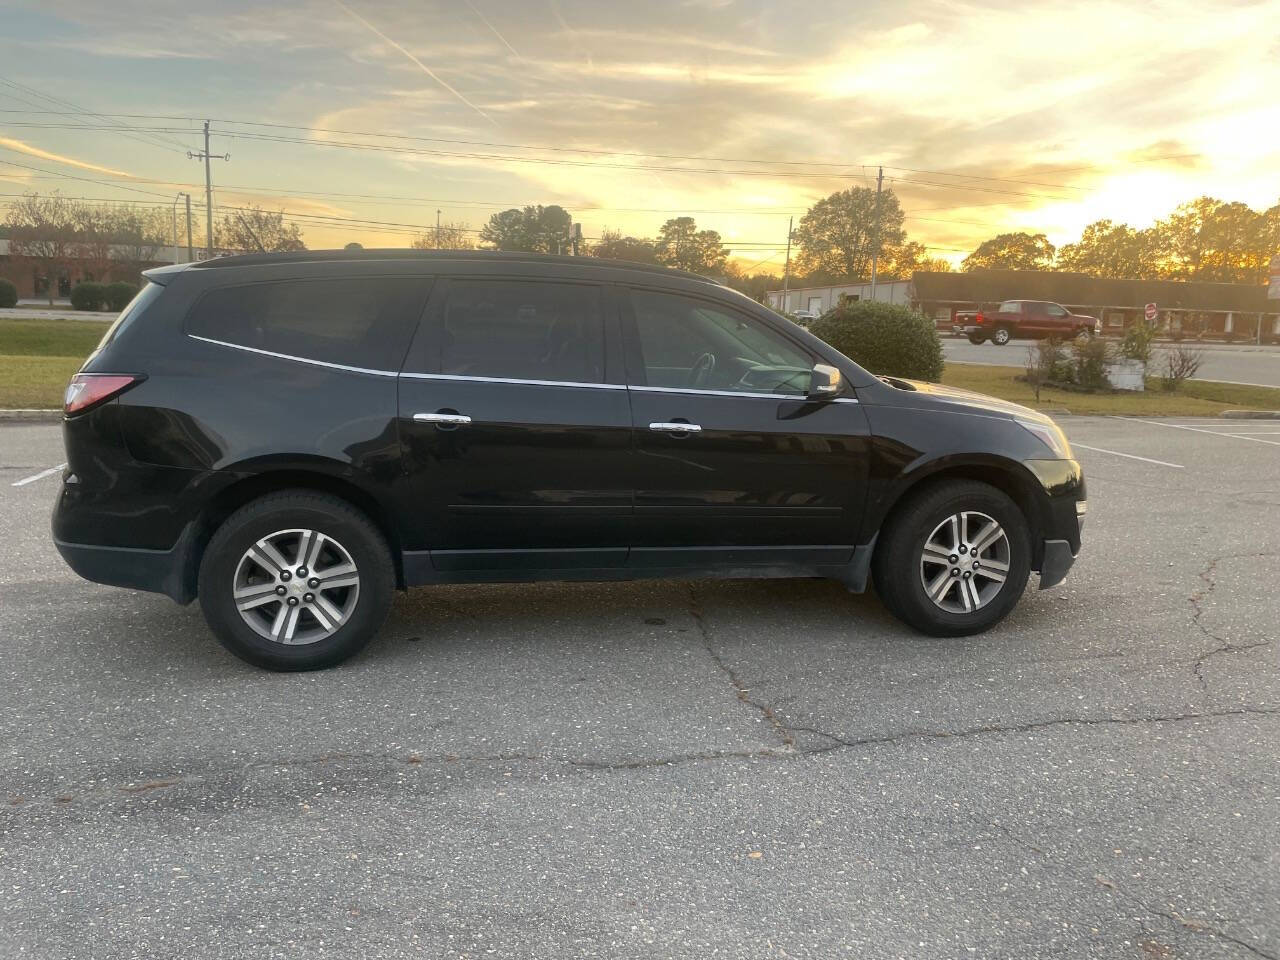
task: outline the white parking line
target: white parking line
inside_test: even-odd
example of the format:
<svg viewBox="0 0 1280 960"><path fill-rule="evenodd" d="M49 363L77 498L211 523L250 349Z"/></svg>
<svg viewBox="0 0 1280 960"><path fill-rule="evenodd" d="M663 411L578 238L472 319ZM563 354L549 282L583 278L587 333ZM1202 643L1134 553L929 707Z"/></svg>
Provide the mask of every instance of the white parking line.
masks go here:
<svg viewBox="0 0 1280 960"><path fill-rule="evenodd" d="M1073 441L1070 446L1092 451L1164 466L1179 469L1184 469L1183 465L1163 461L1101 448L1090 446Z"/></svg>
<svg viewBox="0 0 1280 960"><path fill-rule="evenodd" d="M1176 424L1166 423L1155 420L1118 416L1113 419L1123 420L1148 425L1155 425L1173 429L1177 429L1200 433L1213 436L1233 438L1275 446L1280 446L1280 442L1261 439L1257 437L1234 434L1222 433L1213 430Z"/></svg>
<svg viewBox="0 0 1280 960"><path fill-rule="evenodd" d="M11 486L16 487L20 487L40 480L57 473L67 465L63 463L47 469L41 472L12 483Z"/></svg>

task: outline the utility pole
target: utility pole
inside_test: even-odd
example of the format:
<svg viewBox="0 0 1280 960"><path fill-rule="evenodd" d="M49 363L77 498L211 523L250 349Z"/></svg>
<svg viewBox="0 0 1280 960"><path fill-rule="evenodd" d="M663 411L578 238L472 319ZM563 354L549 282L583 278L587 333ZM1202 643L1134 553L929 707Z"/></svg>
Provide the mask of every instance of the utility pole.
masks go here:
<svg viewBox="0 0 1280 960"><path fill-rule="evenodd" d="M571 237L572 256L579 256L580 250L580 245L582 238L582 229L580 223L573 223Z"/></svg>
<svg viewBox="0 0 1280 960"><path fill-rule="evenodd" d="M783 313L787 313L787 301L789 289L789 275L790 253L792 233L793 216L789 216L784 273L784 285L782 299L780 306Z"/></svg>
<svg viewBox="0 0 1280 960"><path fill-rule="evenodd" d="M191 197L190 192L181 194L185 197L186 215L187 248L188 262L194 261L194 256L192 236Z"/></svg>
<svg viewBox="0 0 1280 960"><path fill-rule="evenodd" d="M435 234L435 248L440 250L441 240L441 224L440 222L441 210L437 209L436 227Z"/></svg>
<svg viewBox="0 0 1280 960"><path fill-rule="evenodd" d="M212 260L214 245L211 171L210 160L214 157L210 153L210 121L206 120L203 124L204 150L198 153L187 152L188 159L202 159L205 165L206 183L206 212L207 226L206 249L207 257ZM230 153L216 156L225 161L229 161Z"/></svg>
<svg viewBox="0 0 1280 960"><path fill-rule="evenodd" d="M878 261L878 256L880 244L881 197L883 177L883 167L879 167L878 171L875 204L875 221L873 245L873 258L870 291L872 301L876 301L876 292Z"/></svg>

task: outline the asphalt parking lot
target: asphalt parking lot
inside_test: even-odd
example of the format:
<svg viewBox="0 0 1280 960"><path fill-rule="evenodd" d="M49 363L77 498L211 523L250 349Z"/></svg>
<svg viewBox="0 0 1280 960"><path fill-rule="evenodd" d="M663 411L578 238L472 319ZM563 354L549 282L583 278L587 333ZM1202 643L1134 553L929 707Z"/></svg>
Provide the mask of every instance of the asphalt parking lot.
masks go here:
<svg viewBox="0 0 1280 960"><path fill-rule="evenodd" d="M41 958L496 957L993 957L1280 958L1280 422L1063 418L1091 486L1085 550L1066 583L1028 595L1005 623L984 637L944 641L912 635L868 597L819 581L436 587L400 597L383 635L352 663L327 673L276 676L246 667L215 644L194 607L78 581L59 561L46 531L56 475L29 480L62 460L55 425L0 425L0 622L5 659L0 674L0 956Z"/></svg>

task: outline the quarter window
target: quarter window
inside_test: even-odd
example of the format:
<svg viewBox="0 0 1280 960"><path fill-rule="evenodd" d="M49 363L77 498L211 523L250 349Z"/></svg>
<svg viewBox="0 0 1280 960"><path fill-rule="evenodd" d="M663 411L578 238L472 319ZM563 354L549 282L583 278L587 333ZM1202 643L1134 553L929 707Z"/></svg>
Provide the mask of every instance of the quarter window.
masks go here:
<svg viewBox="0 0 1280 960"><path fill-rule="evenodd" d="M522 281L454 280L450 285L442 326L438 370L443 374L524 380L595 383L604 380L604 327L600 288L592 285Z"/></svg>
<svg viewBox="0 0 1280 960"><path fill-rule="evenodd" d="M267 282L213 289L200 298L187 318L187 333L231 344L323 362L369 369L398 371L425 299L426 285L420 278L377 278L315 279Z"/></svg>
<svg viewBox="0 0 1280 960"><path fill-rule="evenodd" d="M651 386L770 393L803 394L808 390L813 358L789 340L754 318L701 300L676 295L637 290L630 295L634 309L638 344L646 383Z"/></svg>

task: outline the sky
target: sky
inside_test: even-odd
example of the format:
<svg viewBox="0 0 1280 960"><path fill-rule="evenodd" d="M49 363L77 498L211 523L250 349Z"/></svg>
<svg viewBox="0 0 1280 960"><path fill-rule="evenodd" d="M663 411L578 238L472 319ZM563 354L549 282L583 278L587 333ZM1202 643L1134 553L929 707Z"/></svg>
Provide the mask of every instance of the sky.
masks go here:
<svg viewBox="0 0 1280 960"><path fill-rule="evenodd" d="M625 3L578 0L207 0L199 5L125 0L0 0L0 195L0 205L26 190L167 205L178 190L191 190L203 217L203 166L185 155L201 148L200 120L212 119L213 176L215 210L250 204L288 212L310 246L401 246L440 219L478 229L492 212L511 206L558 203L572 213L589 239L608 229L652 237L666 218L687 214L720 233L741 267L780 271L789 219L834 190L874 185L878 166L907 213L907 234L952 262L995 233L1029 229L1061 245L1099 217L1145 227L1181 202L1206 194L1263 209L1280 201L1280 1L1169 0L972 3L943 0L769 2L738 0Z"/></svg>

